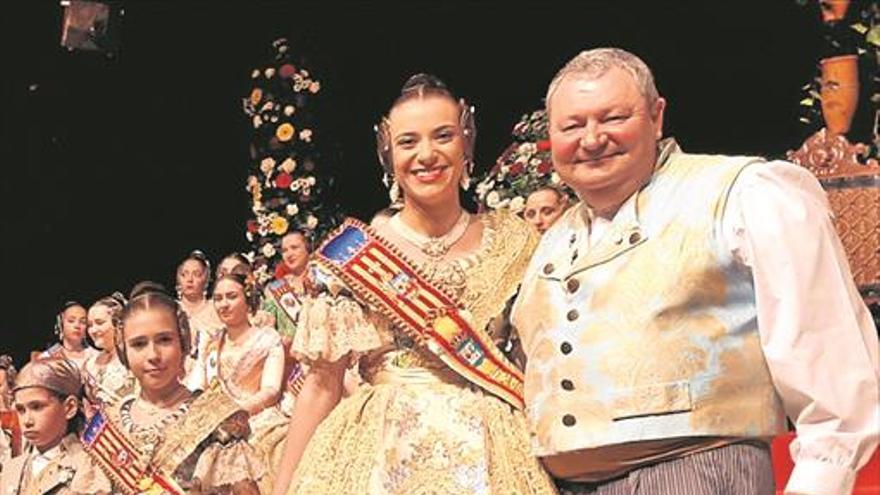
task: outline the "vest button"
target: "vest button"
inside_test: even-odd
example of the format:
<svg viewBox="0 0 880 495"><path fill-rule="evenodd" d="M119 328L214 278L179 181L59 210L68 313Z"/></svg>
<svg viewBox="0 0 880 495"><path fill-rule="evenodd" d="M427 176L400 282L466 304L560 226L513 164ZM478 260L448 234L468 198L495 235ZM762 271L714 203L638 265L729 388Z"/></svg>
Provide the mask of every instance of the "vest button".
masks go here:
<svg viewBox="0 0 880 495"><path fill-rule="evenodd" d="M568 342L563 342L560 346L560 350L563 354L567 355L571 353L573 349L572 345Z"/></svg>
<svg viewBox="0 0 880 495"><path fill-rule="evenodd" d="M629 237L629 241L630 245L638 243L641 239L642 238L640 233L638 232L633 232Z"/></svg>
<svg viewBox="0 0 880 495"><path fill-rule="evenodd" d="M568 311L567 315L566 316L569 321L573 321L577 319L579 316L579 314L577 310L571 309L573 310Z"/></svg>
<svg viewBox="0 0 880 495"><path fill-rule="evenodd" d="M577 291L579 288L579 281L576 279L572 278L567 281L566 286L567 289L569 293L573 293Z"/></svg>
<svg viewBox="0 0 880 495"><path fill-rule="evenodd" d="M547 263L543 268L543 272L546 276L547 275L551 274L554 270L554 265L551 263Z"/></svg>
<svg viewBox="0 0 880 495"><path fill-rule="evenodd" d="M572 381L568 379L563 379L560 384L562 389L567 391L571 391L574 390L574 385Z"/></svg>
<svg viewBox="0 0 880 495"><path fill-rule="evenodd" d="M576 419L573 415L569 414L565 414L562 419L562 422L565 426L570 427L575 425L576 423Z"/></svg>

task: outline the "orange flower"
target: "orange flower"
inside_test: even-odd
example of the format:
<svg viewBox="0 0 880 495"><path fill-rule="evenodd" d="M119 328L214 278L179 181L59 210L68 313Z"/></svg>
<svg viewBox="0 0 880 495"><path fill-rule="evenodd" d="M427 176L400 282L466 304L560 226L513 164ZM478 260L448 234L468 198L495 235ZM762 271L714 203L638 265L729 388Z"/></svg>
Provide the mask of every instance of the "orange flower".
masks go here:
<svg viewBox="0 0 880 495"><path fill-rule="evenodd" d="M287 142L294 136L295 132L295 128L289 123L284 123L277 127L275 135L278 139L283 142Z"/></svg>

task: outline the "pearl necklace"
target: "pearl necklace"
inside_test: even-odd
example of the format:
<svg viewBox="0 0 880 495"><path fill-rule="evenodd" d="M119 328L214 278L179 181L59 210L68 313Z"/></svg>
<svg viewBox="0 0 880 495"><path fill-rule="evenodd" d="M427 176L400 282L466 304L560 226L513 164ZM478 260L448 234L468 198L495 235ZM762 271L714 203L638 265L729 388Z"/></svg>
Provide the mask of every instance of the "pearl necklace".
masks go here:
<svg viewBox="0 0 880 495"><path fill-rule="evenodd" d="M437 237L430 236L417 232L402 221L399 213L395 214L389 221L389 225L393 230L407 241L419 248L423 253L432 258L439 258L445 255L454 244L463 237L470 222L470 214L463 209L456 222L449 231L442 235Z"/></svg>

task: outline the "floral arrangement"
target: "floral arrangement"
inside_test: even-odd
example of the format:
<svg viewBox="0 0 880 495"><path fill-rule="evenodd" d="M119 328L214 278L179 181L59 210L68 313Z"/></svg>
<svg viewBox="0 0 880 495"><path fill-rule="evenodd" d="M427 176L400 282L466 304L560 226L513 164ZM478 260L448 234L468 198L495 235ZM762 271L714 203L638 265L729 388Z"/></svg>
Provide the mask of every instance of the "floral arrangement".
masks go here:
<svg viewBox="0 0 880 495"><path fill-rule="evenodd" d="M481 210L507 208L516 214L523 210L528 195L544 186L550 185L567 191L558 176L553 170L551 158L547 116L545 110L538 110L529 114L525 114L513 128L512 134L515 141L505 149L497 160L495 165L486 176L479 180L476 191Z"/></svg>
<svg viewBox="0 0 880 495"><path fill-rule="evenodd" d="M250 148L253 167L247 179L246 189L250 194L252 216L247 222L245 235L251 246L248 256L254 266L254 272L261 285L272 279L281 262L281 238L291 230L303 231L313 244L329 230L338 225L342 217L339 206L331 201L330 190L334 182L330 175L319 170L319 164L326 160L321 141L324 136L317 130L314 103L321 90L321 82L299 63L294 61L286 39L273 41L274 56L271 62L251 72L252 90L242 100L244 114L249 117L253 132Z"/></svg>

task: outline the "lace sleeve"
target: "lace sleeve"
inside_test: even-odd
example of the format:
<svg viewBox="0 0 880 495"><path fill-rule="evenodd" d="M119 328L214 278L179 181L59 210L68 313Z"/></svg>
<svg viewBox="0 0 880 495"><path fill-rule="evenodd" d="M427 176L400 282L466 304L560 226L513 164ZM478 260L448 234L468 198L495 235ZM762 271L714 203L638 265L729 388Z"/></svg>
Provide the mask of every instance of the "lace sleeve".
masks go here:
<svg viewBox="0 0 880 495"><path fill-rule="evenodd" d="M292 347L292 351L296 358L307 363L319 360L336 361L352 353L359 354L382 347L382 342L378 331L360 304L347 295L333 295L328 292L323 292L304 301Z"/></svg>

